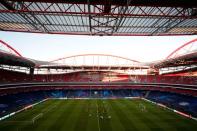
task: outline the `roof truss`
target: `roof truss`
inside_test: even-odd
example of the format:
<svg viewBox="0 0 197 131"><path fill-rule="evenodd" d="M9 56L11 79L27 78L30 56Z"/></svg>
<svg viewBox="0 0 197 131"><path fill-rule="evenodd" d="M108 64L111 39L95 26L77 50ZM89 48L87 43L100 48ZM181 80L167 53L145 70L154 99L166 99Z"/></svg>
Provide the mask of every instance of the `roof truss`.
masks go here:
<svg viewBox="0 0 197 131"><path fill-rule="evenodd" d="M136 0L123 0L122 2L113 0L102 0L98 2L94 0L80 0L82 1L74 0L75 1L67 0L60 0L53 2L50 0L0 0L0 30L7 31L20 31L24 32L47 33L63 34L96 35L166 35L192 35L197 34L197 5L194 1L191 5L189 2L190 0L184 3L182 0L176 2L173 0L167 2L158 0L162 4L158 6L159 3L154 0L153 4L140 0L137 4Z"/></svg>

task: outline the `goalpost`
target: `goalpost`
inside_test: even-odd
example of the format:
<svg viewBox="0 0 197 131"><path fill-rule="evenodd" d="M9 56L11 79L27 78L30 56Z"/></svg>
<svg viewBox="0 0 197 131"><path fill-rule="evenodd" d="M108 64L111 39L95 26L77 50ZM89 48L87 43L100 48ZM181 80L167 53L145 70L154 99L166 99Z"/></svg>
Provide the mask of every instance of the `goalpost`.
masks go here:
<svg viewBox="0 0 197 131"><path fill-rule="evenodd" d="M43 113L41 113L32 118L32 123L34 124L36 120L37 120L43 117Z"/></svg>

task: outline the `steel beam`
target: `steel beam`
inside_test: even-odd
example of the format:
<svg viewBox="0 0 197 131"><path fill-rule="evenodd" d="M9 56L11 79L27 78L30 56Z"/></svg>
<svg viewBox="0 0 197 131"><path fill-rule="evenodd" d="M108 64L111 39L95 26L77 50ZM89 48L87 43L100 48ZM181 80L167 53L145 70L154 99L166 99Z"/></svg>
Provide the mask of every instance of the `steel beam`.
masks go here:
<svg viewBox="0 0 197 131"><path fill-rule="evenodd" d="M131 5L140 6L142 5L147 6L164 7L197 7L197 2L193 0L134 0L129 4ZM36 2L51 3L59 3L76 4L86 4L88 3L87 0L57 0L54 2L54 0L10 0L8 1L21 2ZM111 0L111 5L125 6L127 4L127 0ZM91 0L91 4L100 5L104 5L106 4L106 0Z"/></svg>
<svg viewBox="0 0 197 131"><path fill-rule="evenodd" d="M50 32L45 28L47 27L44 27L42 23L31 13L25 14L27 13L21 13L19 12L20 15L27 21L28 21L28 23L32 25L36 30L40 30L40 28L36 26L36 23L34 22L38 22L43 28L46 32ZM11 4L4 0L0 1L0 3L3 5L9 10L18 12L18 9L15 9ZM14 3L17 4L23 6L24 3L18 2L19 3Z"/></svg>
<svg viewBox="0 0 197 131"><path fill-rule="evenodd" d="M112 27L112 31L111 33L112 35L115 31L116 33L123 19L124 17L125 19L125 17L121 15L119 20L118 18L115 23L113 29ZM126 6L123 7L123 5L119 13L120 14L125 14L128 9L128 7L132 0L127 0L127 2Z"/></svg>
<svg viewBox="0 0 197 131"><path fill-rule="evenodd" d="M90 4L90 0L86 0L88 1L88 10L89 16L88 14L89 18L89 30L91 35L92 33L92 25L91 21L92 17L91 19L91 13L90 15L91 11Z"/></svg>

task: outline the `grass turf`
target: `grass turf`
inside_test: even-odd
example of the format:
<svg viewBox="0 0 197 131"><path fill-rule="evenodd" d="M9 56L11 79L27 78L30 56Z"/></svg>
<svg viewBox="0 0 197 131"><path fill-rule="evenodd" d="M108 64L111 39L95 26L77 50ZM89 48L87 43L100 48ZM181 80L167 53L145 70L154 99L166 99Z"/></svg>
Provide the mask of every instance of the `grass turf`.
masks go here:
<svg viewBox="0 0 197 131"><path fill-rule="evenodd" d="M0 122L0 131L64 131L193 131L197 130L197 122L193 120L185 118L170 111L157 106L151 103L142 100L120 99L112 100L108 99L106 100L102 99L98 99L78 100L70 99L72 100L49 100L34 107L28 110L22 112L12 117Z"/></svg>

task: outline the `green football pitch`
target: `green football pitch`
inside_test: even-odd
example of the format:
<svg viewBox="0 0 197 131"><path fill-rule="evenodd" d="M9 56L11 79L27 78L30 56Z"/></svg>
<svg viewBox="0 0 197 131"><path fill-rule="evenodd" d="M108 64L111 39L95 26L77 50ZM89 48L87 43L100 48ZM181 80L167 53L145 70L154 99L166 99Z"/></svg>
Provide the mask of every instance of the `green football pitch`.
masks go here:
<svg viewBox="0 0 197 131"><path fill-rule="evenodd" d="M153 104L143 100L129 99L84 99L82 100L70 99L68 100L48 100L42 103L37 105L30 109L26 110L11 117L0 122L0 131L197 131L197 121L186 118L166 109L164 109Z"/></svg>

